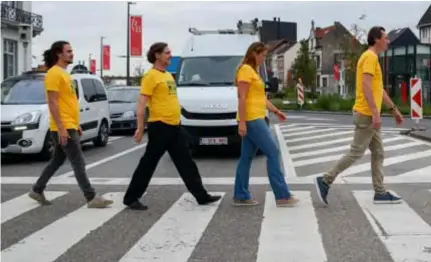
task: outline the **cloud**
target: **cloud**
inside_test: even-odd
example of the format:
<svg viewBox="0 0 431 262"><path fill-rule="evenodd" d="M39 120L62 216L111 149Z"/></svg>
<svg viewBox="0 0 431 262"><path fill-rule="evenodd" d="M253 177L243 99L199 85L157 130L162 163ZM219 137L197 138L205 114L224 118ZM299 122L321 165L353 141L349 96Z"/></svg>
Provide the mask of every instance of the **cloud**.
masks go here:
<svg viewBox="0 0 431 262"><path fill-rule="evenodd" d="M358 2L187 2L144 1L131 6L131 14L143 15L143 37L144 53L155 41L164 41L169 43L174 55L180 54L184 44L189 36L188 27L195 27L205 29L234 28L239 19L250 20L256 17L260 19L270 20L274 17L280 17L282 21L292 21L297 23L298 31L298 38L305 38L309 33L312 18L318 26L324 27L330 25L335 21L339 21L348 28L354 23L358 23L364 28L368 28L374 25L382 25L389 30L394 28L409 27L416 31L415 26L430 3L423 2ZM84 60L88 65L88 58L90 54L98 60L97 65L99 69L100 49L100 36L106 36L105 43L111 45L111 70L104 74L125 75L126 59L117 57L126 54L126 13L127 7L126 2L93 2L89 1L81 2L38 2L32 2L33 12L43 15L44 21L44 32L34 40L33 53L40 63L41 54L52 42L62 39L70 41L74 49L75 55L75 60ZM131 59L131 75L134 71L134 65L143 63L147 64L144 57ZM363 14L367 15L366 20L357 20Z"/></svg>

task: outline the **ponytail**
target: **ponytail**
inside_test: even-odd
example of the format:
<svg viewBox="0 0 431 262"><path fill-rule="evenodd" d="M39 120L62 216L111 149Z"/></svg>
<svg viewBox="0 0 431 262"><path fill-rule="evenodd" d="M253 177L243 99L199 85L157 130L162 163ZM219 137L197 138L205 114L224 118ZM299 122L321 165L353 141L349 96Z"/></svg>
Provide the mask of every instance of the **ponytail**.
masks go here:
<svg viewBox="0 0 431 262"><path fill-rule="evenodd" d="M57 61L56 57L57 57L52 51L52 49L48 49L43 53L44 63L47 68L48 69L49 69L56 64Z"/></svg>

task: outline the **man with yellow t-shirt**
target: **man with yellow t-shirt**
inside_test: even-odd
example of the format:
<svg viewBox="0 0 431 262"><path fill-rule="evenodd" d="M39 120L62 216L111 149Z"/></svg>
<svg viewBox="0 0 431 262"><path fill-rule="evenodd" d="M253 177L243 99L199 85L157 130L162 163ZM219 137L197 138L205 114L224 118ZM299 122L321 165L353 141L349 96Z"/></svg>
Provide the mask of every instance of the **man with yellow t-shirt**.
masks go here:
<svg viewBox="0 0 431 262"><path fill-rule="evenodd" d="M50 114L49 123L49 127L55 146L54 153L52 159L44 169L41 175L29 193L29 197L37 201L43 205L48 205L52 203L45 198L43 191L50 179L68 157L73 169L75 176L87 202L88 208L105 208L114 202L104 198L96 193L89 181L85 168L85 162L81 149L80 136L82 133L79 123L79 104L76 93L76 87L72 85L73 82L70 75L66 70L67 66L73 62L73 53L70 44L64 41L58 41L53 43L50 49L44 52L44 56L45 64L48 70L44 82Z"/></svg>
<svg viewBox="0 0 431 262"><path fill-rule="evenodd" d="M147 54L147 58L150 63L154 65L143 77L141 83L141 92L137 107L137 128L134 138L137 143L141 143L144 130L145 109L148 104L149 111L148 128L148 142L146 150L134 172L128 188L124 197L123 203L131 209L140 210L146 210L148 207L142 204L139 200L146 190L161 157L168 152L186 186L200 205L203 205L218 201L222 197L209 195L203 185L202 180L197 167L191 156L186 143L186 139L182 133L180 122L180 106L177 95L175 80L169 72L166 72L166 68L169 64L171 57L171 53L166 43L155 43L150 48Z"/></svg>
<svg viewBox="0 0 431 262"><path fill-rule="evenodd" d="M333 168L323 176L315 177L315 183L318 194L322 203L328 204L327 197L330 186L339 174L348 168L364 155L365 151L369 148L371 152L371 168L373 188L375 192L373 201L377 204L396 203L401 203L401 198L393 195L384 188L383 181L383 162L384 158L381 134L381 119L380 114L383 101L391 110L397 124L403 124L403 118L401 114L389 97L383 87L383 77L381 68L378 58L378 54L385 51L389 43L388 37L383 27L372 27L368 34L368 41L369 49L362 54L357 64L356 79L356 99L353 107L355 130L353 141L349 152L343 156Z"/></svg>

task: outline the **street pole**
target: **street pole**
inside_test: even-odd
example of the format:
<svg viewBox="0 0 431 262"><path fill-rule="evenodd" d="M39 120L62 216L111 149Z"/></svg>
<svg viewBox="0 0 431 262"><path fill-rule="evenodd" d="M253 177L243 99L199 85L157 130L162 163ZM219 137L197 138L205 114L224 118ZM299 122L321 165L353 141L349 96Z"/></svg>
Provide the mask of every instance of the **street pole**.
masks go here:
<svg viewBox="0 0 431 262"><path fill-rule="evenodd" d="M103 39L106 37L101 36L100 39L100 77L103 78Z"/></svg>
<svg viewBox="0 0 431 262"><path fill-rule="evenodd" d="M92 53L89 53L88 62L89 67L88 65L89 71L91 70L90 66L91 68L91 63Z"/></svg>
<svg viewBox="0 0 431 262"><path fill-rule="evenodd" d="M130 82L130 5L132 4L131 2L127 2L127 37L126 60L126 85L131 85Z"/></svg>

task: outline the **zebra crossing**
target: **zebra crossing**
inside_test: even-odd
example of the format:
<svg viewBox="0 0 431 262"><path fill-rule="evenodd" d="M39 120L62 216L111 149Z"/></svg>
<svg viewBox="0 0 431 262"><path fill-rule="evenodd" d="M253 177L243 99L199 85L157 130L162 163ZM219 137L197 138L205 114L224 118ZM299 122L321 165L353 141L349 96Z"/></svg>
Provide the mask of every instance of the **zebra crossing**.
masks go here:
<svg viewBox="0 0 431 262"><path fill-rule="evenodd" d="M372 203L373 191L361 189L346 189L345 204L339 202L338 196L334 196L328 208L320 206L314 191L305 189L291 191L301 200L296 208L277 208L272 192L265 188L255 189L257 198L261 204L255 207L231 207L231 193L220 190L211 193L223 195L222 200L209 206L198 206L190 194L179 191L172 195L161 190L151 190L144 197L150 206L150 210L139 212L126 209L122 204L123 191L104 192L104 196L115 200L111 208L96 210L87 208L80 198L78 191L56 190L46 191L47 196L54 200L53 205L41 207L27 197L23 190L1 203L2 236L2 252L1 257L3 262L54 261L130 262L135 261L157 262L161 261L190 262L195 261L282 262L366 261L353 251L349 259L333 250L336 242L342 242L350 248L363 248L362 244L371 241L370 236L380 243L373 243L375 250L361 250L368 253L379 252L379 257L370 257L371 261L385 261L404 262L431 261L431 214L425 210L431 210L431 202L412 203L411 193L406 191L393 193L406 199L399 205L376 205ZM351 230L358 225L334 226L331 217L335 218L338 212L344 209L343 221L354 221L361 217L364 223L361 234ZM416 189L414 193L431 200L431 187ZM240 249L232 249L232 245L239 245ZM357 239L352 242L352 235L357 235ZM385 248L384 252L379 249L379 244ZM333 232L330 228L336 228L338 232ZM241 245L245 241L249 245ZM251 227L244 226L251 223Z"/></svg>
<svg viewBox="0 0 431 262"><path fill-rule="evenodd" d="M313 177L319 175L333 167L340 158L349 150L353 137L353 126L325 124L282 124L275 127L275 131L277 135L281 149L283 159L288 159L285 162L285 172L288 177ZM407 178L412 176L421 177L428 177L431 170L431 145L430 143L405 136L399 134L400 128L384 128L382 131L382 140L384 148L385 159L383 164L386 177ZM371 160L370 151L367 150L363 158L358 161L351 167L340 174L341 177L369 177L371 169Z"/></svg>

